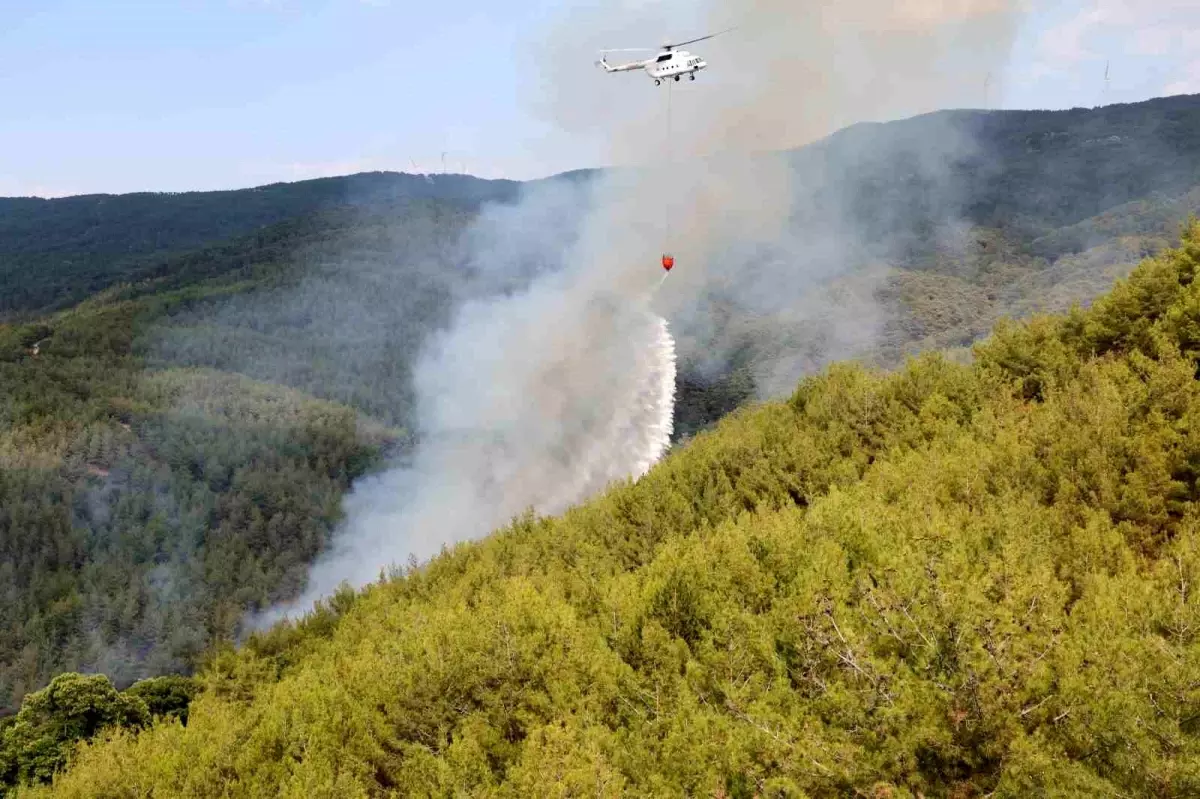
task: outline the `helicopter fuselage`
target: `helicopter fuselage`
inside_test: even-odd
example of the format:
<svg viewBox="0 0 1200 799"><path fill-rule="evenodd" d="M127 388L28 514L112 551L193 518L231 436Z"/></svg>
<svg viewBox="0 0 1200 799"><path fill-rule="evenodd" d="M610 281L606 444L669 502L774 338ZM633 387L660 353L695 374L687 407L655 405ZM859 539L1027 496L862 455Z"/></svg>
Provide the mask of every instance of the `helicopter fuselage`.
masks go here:
<svg viewBox="0 0 1200 799"><path fill-rule="evenodd" d="M699 56L680 50L674 50L659 54L657 58L647 61L644 68L648 75L656 80L656 85L664 80L672 79L678 81L685 75L694 80L696 73L708 66L707 62Z"/></svg>
<svg viewBox="0 0 1200 799"><path fill-rule="evenodd" d="M608 63L607 54L619 50L603 50L601 60L595 63L609 73L632 71L642 69L660 86L664 80L679 81L685 74L694 81L697 73L708 66L707 62L701 57L678 48L710 39L735 29L730 28L723 31L676 43L666 43L662 45L656 57L644 60L637 60L616 65ZM633 48L632 51L641 51L645 48Z"/></svg>

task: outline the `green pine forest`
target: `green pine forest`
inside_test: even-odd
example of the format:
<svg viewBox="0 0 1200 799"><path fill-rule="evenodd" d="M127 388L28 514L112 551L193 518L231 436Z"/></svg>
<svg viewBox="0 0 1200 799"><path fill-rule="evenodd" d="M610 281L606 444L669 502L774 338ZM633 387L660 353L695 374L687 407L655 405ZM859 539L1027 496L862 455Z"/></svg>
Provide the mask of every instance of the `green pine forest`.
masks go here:
<svg viewBox="0 0 1200 799"><path fill-rule="evenodd" d="M510 291L554 264L530 253L517 274L495 275L465 256L460 241L490 203L515 198L511 182L376 174L216 193L0 201L0 795L161 796L606 795L819 796L1188 796L1200 794L1200 649L1193 645L1200 466L1200 300L1193 279L1200 254L1200 96L1072 112L957 112L849 130L788 156L814 182L795 224L817 228L826 207L861 224L856 269L813 287L815 309L867 291L885 314L868 347L837 340L822 313L759 315L735 294L705 298L725 360L716 371L687 326L680 327L675 447L649 475L555 519L529 518L360 592L342 592L306 620L243 639L247 614L295 596L341 521L341 499L353 482L413 447L411 370L423 339L476 291ZM913 172L950 125L980 142L941 175ZM810 375L769 403L755 402L776 365L799 358ZM567 212L551 226L564 243L575 220ZM582 173L552 178L571 188L591 178Z"/></svg>
<svg viewBox="0 0 1200 799"><path fill-rule="evenodd" d="M109 700L113 720L52 785L17 795L103 796L652 795L774 796L1193 796L1200 792L1200 519L1200 224L1192 224L1179 247L1147 260L1090 309L999 326L964 365L930 353L891 373L840 363L801 383L789 400L739 410L649 473L557 519L529 518L360 593L339 595L305 622L273 628L241 649L212 652L184 721L165 713L145 729L144 710ZM5 735L19 746L39 720L30 700Z"/></svg>

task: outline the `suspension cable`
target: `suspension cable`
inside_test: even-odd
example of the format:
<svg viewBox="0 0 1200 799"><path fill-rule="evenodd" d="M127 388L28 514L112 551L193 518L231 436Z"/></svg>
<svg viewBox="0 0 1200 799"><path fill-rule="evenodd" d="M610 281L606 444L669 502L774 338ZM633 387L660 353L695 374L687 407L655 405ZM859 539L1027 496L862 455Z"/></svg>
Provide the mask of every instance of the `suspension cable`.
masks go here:
<svg viewBox="0 0 1200 799"><path fill-rule="evenodd" d="M671 250L673 225L673 205L670 191L672 158L672 99L673 93L672 80L668 79L667 121L666 132L666 149L664 162L667 167L667 187L668 197L665 206L667 210L666 229L666 239L664 252L670 254Z"/></svg>

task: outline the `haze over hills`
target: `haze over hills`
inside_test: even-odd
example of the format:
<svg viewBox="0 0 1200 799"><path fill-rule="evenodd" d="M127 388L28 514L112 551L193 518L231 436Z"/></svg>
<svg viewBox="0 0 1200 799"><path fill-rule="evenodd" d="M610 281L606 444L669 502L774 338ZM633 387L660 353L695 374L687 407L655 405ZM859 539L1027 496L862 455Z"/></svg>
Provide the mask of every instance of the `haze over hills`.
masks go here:
<svg viewBox="0 0 1200 799"><path fill-rule="evenodd" d="M376 173L226 192L0 200L0 464L0 704L10 709L61 671L97 670L123 686L149 675L189 671L202 654L241 634L246 616L298 595L312 565L345 522L341 499L363 475L408 456L419 437L414 371L432 339L470 309L519 294L537 278L561 270L603 171L585 171L527 184L455 176ZM793 170L788 246L773 250L750 242L712 256L721 262L697 312L669 317L679 356L673 438L681 443L748 401L790 395L799 379L842 357L892 364L917 349L964 347L1006 315L1063 309L1104 292L1142 258L1174 242L1183 221L1200 207L1200 95L1097 109L1056 112L942 112L899 122L855 126L799 151L759 156L768 169ZM665 294L701 265L682 261L662 287ZM658 252L650 252L645 267L657 271Z"/></svg>
<svg viewBox="0 0 1200 799"><path fill-rule="evenodd" d="M80 196L54 199L0 198L0 279L7 288L0 300L0 319L17 313L64 307L117 282L139 280L159 274L165 259L327 209L391 203L403 200L445 200L476 209L481 202L511 199L518 185L510 181L482 180L462 175L438 175L435 181L420 176L389 173L372 173L229 191Z"/></svg>
<svg viewBox="0 0 1200 799"><path fill-rule="evenodd" d="M863 226L892 225L876 235L890 248L898 236L954 217L981 226L1003 226L1025 239L1080 222L1121 204L1145 198L1178 196L1200 183L1198 168L1200 105L1196 96L1176 96L1139 103L1063 111L947 111L895 122L858 124L788 155L798 183L814 205L831 198L849 203ZM512 201L522 189L550 182L581 183L605 174L605 170L582 170L528 184L458 175L421 176L398 173L370 173L229 191L164 194L94 195L54 199L0 198L0 276L9 290L0 299L0 315L63 306L111 284L154 276L170 256L236 238L272 225L335 209L380 209L404 200L438 200L475 210L484 202ZM1052 247L1037 253L1052 258L1068 251Z"/></svg>

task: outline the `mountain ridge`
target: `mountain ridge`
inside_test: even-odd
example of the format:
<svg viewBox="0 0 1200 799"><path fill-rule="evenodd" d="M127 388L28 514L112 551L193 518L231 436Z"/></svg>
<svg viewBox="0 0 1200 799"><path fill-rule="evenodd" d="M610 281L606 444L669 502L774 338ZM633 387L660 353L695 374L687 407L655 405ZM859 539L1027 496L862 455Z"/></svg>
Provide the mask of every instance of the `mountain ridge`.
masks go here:
<svg viewBox="0 0 1200 799"><path fill-rule="evenodd" d="M852 125L813 143L774 154L787 160L816 197L849 203L849 211L876 224L890 219L894 209L912 206L919 216L896 219L883 233L892 237L907 224L922 223L919 213L960 213L975 224L1027 226L1032 234L1071 224L1154 191L1178 195L1200 183L1200 95L1183 95L1127 104L1056 111L940 111L902 120ZM0 280L11 287L0 300L0 315L51 309L81 299L77 283L90 293L120 280L122 259L176 254L251 233L262 226L336 208L381 206L401 200L445 201L472 210L490 202L512 202L524 188L556 183L583 184L607 172L600 168L575 170L532 181L491 180L464 175L418 175L402 172L371 172L213 192L98 194L52 199L0 198ZM954 197L952 207L921 209L930 186L910 182L906 166L949 144L955 164L942 175L934 175L936 194ZM1106 148L1082 148L1090 138L1121 137L1120 157L1107 157ZM93 261L81 275L76 261L85 257ZM1074 219L1059 218L1063 208L1074 209ZM850 191L838 184L849 179Z"/></svg>

